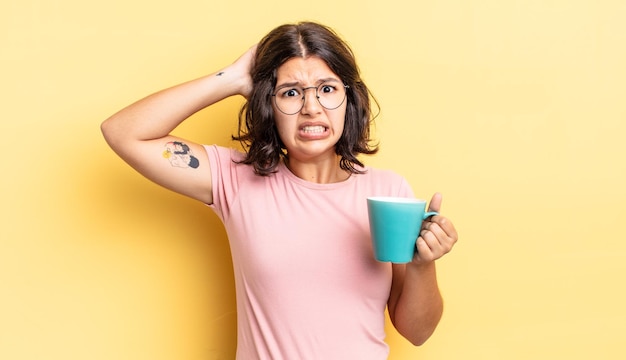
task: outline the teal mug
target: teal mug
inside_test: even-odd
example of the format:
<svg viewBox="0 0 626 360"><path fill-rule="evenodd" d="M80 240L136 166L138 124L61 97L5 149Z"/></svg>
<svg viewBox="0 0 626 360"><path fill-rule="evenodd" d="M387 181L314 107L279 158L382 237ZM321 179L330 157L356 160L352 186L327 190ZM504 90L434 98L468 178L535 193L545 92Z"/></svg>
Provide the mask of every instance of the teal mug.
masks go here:
<svg viewBox="0 0 626 360"><path fill-rule="evenodd" d="M423 220L438 214L437 212L426 212L426 201L412 198L392 197L369 197L367 200L370 229L375 258L381 262L404 263L412 262L416 249L416 241L419 235Z"/></svg>

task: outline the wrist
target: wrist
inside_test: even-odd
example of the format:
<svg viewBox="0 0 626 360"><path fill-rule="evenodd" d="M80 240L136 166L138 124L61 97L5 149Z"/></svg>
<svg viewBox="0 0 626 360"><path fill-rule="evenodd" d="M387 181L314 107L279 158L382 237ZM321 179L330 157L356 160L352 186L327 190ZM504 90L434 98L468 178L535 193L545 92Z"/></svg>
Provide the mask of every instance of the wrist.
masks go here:
<svg viewBox="0 0 626 360"><path fill-rule="evenodd" d="M435 261L415 261L408 263L406 268L408 273L409 271L412 272L419 274L424 274L433 273L437 270L436 269Z"/></svg>
<svg viewBox="0 0 626 360"><path fill-rule="evenodd" d="M252 81L248 69L243 69L235 63L228 66L214 73L213 76L222 80L227 87L230 95L240 95L247 98L252 90Z"/></svg>

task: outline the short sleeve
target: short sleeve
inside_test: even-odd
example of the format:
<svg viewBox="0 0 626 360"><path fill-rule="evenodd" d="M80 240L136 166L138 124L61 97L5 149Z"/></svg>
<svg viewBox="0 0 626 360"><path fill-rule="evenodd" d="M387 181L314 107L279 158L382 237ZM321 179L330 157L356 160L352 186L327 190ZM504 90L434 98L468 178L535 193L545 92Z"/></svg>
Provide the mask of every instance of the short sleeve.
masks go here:
<svg viewBox="0 0 626 360"><path fill-rule="evenodd" d="M243 159L244 154L236 150L215 145L205 145L204 147L207 153L211 170L213 204L208 205L215 211L222 221L228 218L230 206L236 197L238 192L242 171L250 171L249 166L243 165L237 162Z"/></svg>

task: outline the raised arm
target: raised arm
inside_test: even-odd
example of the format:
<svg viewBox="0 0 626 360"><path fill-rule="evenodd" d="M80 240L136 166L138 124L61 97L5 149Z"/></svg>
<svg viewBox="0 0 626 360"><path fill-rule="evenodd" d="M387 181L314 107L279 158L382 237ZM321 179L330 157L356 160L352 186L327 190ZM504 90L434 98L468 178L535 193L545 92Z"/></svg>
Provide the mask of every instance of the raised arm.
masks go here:
<svg viewBox="0 0 626 360"><path fill-rule="evenodd" d="M230 96L237 95L248 96L251 90L250 70L256 47L252 47L231 65L215 73L155 93L121 110L103 122L101 128L106 141L119 156L140 173L156 183L179 193L209 204L213 202L212 194L211 173L206 152L199 144L170 135L175 128L191 115L204 108Z"/></svg>

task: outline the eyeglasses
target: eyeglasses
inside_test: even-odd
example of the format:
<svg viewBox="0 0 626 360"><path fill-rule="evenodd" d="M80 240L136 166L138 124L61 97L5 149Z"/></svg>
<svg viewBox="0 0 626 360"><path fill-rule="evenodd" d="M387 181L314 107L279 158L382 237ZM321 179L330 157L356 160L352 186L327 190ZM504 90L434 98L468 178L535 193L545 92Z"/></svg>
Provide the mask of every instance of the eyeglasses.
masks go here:
<svg viewBox="0 0 626 360"><path fill-rule="evenodd" d="M272 94L276 106L279 111L287 115L293 115L301 111L305 102L305 91L311 89L315 89L316 93L316 97L320 105L326 109L331 110L337 109L342 105L346 98L346 90L350 86L338 83L327 82L319 85L304 88L295 86L282 87Z"/></svg>

